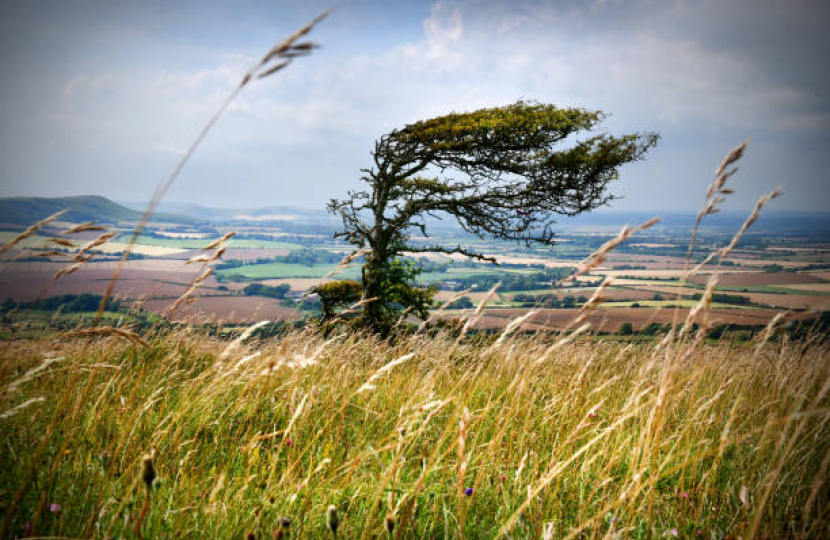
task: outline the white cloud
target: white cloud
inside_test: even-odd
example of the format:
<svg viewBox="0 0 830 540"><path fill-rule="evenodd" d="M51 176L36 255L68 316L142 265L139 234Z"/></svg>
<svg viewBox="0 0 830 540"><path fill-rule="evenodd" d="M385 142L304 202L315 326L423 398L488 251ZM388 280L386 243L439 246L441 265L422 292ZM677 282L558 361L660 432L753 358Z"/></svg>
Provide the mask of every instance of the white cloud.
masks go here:
<svg viewBox="0 0 830 540"><path fill-rule="evenodd" d="M434 115L498 105L525 99L611 111L609 129L613 132L652 130L684 134L677 143L666 137L646 167L637 165L638 185L627 184L635 198L639 189L655 190L665 182L660 170L680 176L671 192L697 189L688 178L706 182L697 169L709 171L725 147L713 155L712 146L722 141L702 140L689 149L688 140L717 133L733 144L750 135L768 132L800 135L826 132L830 124L826 101L817 100L813 90L769 67L767 50L757 55L729 32L756 34L734 22L742 4L705 0L696 3L699 13L683 2L646 0L579 2L483 2L443 0L434 4L422 25L422 37L380 51L329 61L326 47L314 53L313 63L301 58L275 77L249 85L211 134L195 162L212 164L200 173L206 183L221 184L229 172L265 190L275 177L308 179L297 198L313 204L354 187L359 167L368 165L372 140L398 126ZM100 74L84 73L65 81L58 90L59 98L45 106L46 131L66 150L96 148L123 166L142 167L146 159L156 164L151 176L158 177L161 166L187 146L255 59L245 54L228 53L213 64L191 69L172 64L159 68L107 67ZM762 27L770 21L750 11L739 24ZM681 156L695 165L678 173L672 161ZM782 159L790 149L780 145L777 150Z"/></svg>

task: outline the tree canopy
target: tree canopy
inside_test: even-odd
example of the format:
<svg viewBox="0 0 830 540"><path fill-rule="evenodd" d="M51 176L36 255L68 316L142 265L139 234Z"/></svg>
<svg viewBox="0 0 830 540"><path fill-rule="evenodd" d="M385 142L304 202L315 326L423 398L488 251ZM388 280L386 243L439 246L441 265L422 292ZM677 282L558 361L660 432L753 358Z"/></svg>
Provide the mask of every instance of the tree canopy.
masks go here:
<svg viewBox="0 0 830 540"><path fill-rule="evenodd" d="M658 140L657 134L643 133L615 136L596 131L606 116L604 112L519 101L513 104L466 113L454 113L414 123L386 134L374 143L373 168L363 169L366 190L349 192L347 200L331 200L329 209L341 217L345 229L335 235L368 252L362 274L363 298L368 301L363 316L369 326L384 333L406 310L423 313L423 295L402 295L417 297L419 305L392 300L388 290L414 287L413 279L418 270L397 271L399 282L390 288L389 275L394 274L393 261L404 253L460 253L485 261L495 259L459 247L411 243L412 230L429 237L425 217L453 216L464 230L480 237L550 245L555 238L553 227L557 215L574 216L606 204L612 199L606 187L617 178L620 165L641 159ZM585 131L589 136L566 144L569 136Z"/></svg>

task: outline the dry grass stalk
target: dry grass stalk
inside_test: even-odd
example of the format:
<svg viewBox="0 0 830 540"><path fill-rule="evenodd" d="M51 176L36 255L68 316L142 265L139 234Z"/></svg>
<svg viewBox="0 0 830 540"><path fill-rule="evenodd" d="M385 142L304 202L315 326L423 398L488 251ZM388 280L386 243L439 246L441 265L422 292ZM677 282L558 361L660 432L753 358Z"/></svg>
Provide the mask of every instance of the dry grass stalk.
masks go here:
<svg viewBox="0 0 830 540"><path fill-rule="evenodd" d="M362 299L349 306L348 308L340 312L333 318L328 322L334 322L342 319L344 316L356 313L358 313L362 307L368 304L377 300L377 296L372 298L368 298Z"/></svg>
<svg viewBox="0 0 830 540"><path fill-rule="evenodd" d="M5 419L10 417L16 414L22 410L33 404L38 403L45 401L45 397L40 396L33 398L31 398L20 404L10 409L0 413L0 419Z"/></svg>
<svg viewBox="0 0 830 540"><path fill-rule="evenodd" d="M567 334L545 350L542 356L535 360L534 364L538 365L544 363L554 351L573 341L578 336L590 329L591 325L590 323L585 323L573 331Z"/></svg>
<svg viewBox="0 0 830 540"><path fill-rule="evenodd" d="M778 188L761 197L756 203L752 211L739 230L733 237L729 244L711 253L700 263L688 272L684 273L683 280L687 280L690 276L695 274L716 257L718 257L721 263L725 260L751 225L760 217L761 210L772 200L780 196L781 192Z"/></svg>
<svg viewBox="0 0 830 540"><path fill-rule="evenodd" d="M376 389L375 383L385 374L389 372L397 366L407 361L415 356L415 353L409 353L389 362L373 373L357 391L358 394L363 392L372 391Z"/></svg>
<svg viewBox="0 0 830 540"><path fill-rule="evenodd" d="M214 269L211 267L205 269L194 281L188 289L167 308L167 311L172 314L185 302L190 303L196 300L192 296L202 283L213 274Z"/></svg>
<svg viewBox="0 0 830 540"><path fill-rule="evenodd" d="M527 321L537 314L540 311L536 309L531 309L526 313L510 321L492 346L494 349L500 347L508 337L509 337Z"/></svg>
<svg viewBox="0 0 830 540"><path fill-rule="evenodd" d="M69 338L76 337L107 336L113 336L123 338L140 345L144 347L149 347L148 343L134 332L122 328L106 327L102 326L100 327L86 328L78 329L62 333L61 336Z"/></svg>
<svg viewBox="0 0 830 540"><path fill-rule="evenodd" d="M237 231L230 231L218 239L212 242L206 246L201 249L205 251L215 248L221 244L223 244L228 240L237 234Z"/></svg>
<svg viewBox="0 0 830 540"><path fill-rule="evenodd" d="M240 82L219 107L200 132L170 174L156 189L138 224L134 230L109 283L104 293L96 318L99 319L128 258L140 235L159 203L208 133L251 79L255 76L259 79L269 76L287 65L294 58L311 52L313 45L309 44L295 44L296 40L310 32L314 26L328 15L331 11L326 11L290 36L287 40L271 48L263 57L260 62L246 73ZM276 66L268 66L275 58L283 58L283 63Z"/></svg>
<svg viewBox="0 0 830 540"><path fill-rule="evenodd" d="M198 262L202 263L202 272L197 276L184 293L167 308L168 313L173 314L182 303L190 304L196 301L193 295L201 285L213 272L213 268L208 265L221 258L226 250L226 246L222 242L237 233L234 231L226 234L218 240L213 242L203 249L209 249L216 248L214 252L210 255L204 255L191 258L184 264L189 264Z"/></svg>
<svg viewBox="0 0 830 540"><path fill-rule="evenodd" d="M74 249L78 247L76 243L64 238L57 237L49 239L48 243L56 244L60 246Z"/></svg>
<svg viewBox="0 0 830 540"><path fill-rule="evenodd" d="M603 294L605 290L613 283L615 277L608 275L603 281L588 301L583 304L580 308L578 316L565 327L567 329L574 325L578 324L585 320L591 312L604 302L607 298Z"/></svg>
<svg viewBox="0 0 830 540"><path fill-rule="evenodd" d="M52 364L65 360L65 357L61 356L62 357L45 358L42 363L26 372L21 376L13 381L3 388L3 392L9 393L14 392L22 385L30 381Z"/></svg>
<svg viewBox="0 0 830 540"><path fill-rule="evenodd" d="M101 231L106 230L106 227L100 225L96 225L97 221L89 221L73 227L72 227L61 232L60 234L66 235L89 231Z"/></svg>
<svg viewBox="0 0 830 540"><path fill-rule="evenodd" d="M22 251L9 260L13 261L17 261L23 259L31 257L43 258L56 257L63 257L67 255L67 253L62 251L53 250L43 251L39 251L25 250L27 251Z"/></svg>
<svg viewBox="0 0 830 540"><path fill-rule="evenodd" d="M68 264L60 268L54 275L52 279L53 282L59 279L64 276L72 274L82 267L91 257L81 259L76 262Z"/></svg>
<svg viewBox="0 0 830 540"><path fill-rule="evenodd" d="M488 303L497 295L497 291L501 285L501 280L495 284L493 286L481 300L472 316L468 317L460 333L457 341L460 341L467 333L480 319L483 311Z"/></svg>
<svg viewBox="0 0 830 540"><path fill-rule="evenodd" d="M220 355L218 359L222 360L227 359L230 355L233 352L248 338L259 328L271 322L272 321L264 320L256 323L248 328L228 345Z"/></svg>
<svg viewBox="0 0 830 540"><path fill-rule="evenodd" d="M442 315L445 311L446 307L456 301L470 293L473 289L469 288L454 294L437 308L430 313L429 317L420 324L417 329L417 333L425 328L432 321Z"/></svg>
<svg viewBox="0 0 830 540"><path fill-rule="evenodd" d="M45 225L50 222L58 218L67 212L69 210L62 210L40 221L29 227L17 236L2 246L0 246L0 254L5 253L21 241L31 236Z"/></svg>
<svg viewBox="0 0 830 540"><path fill-rule="evenodd" d="M624 226L616 237L608 241L579 264L575 272L555 284L560 285L572 281L579 276L589 272L597 267L606 260L606 255L617 246L636 233L651 227L660 221L660 217L656 217L635 227Z"/></svg>
<svg viewBox="0 0 830 540"><path fill-rule="evenodd" d="M100 235L96 238L85 245L77 252L76 256L76 260L80 260L81 256L85 253L105 243L117 235L117 233L111 232L105 232Z"/></svg>
<svg viewBox="0 0 830 540"><path fill-rule="evenodd" d="M461 414L458 425L457 456L457 496L458 516L464 515L463 504L465 493L465 483L469 462L469 458L467 450L467 439L469 434L470 412L468 408L464 407Z"/></svg>
<svg viewBox="0 0 830 540"><path fill-rule="evenodd" d="M368 248L361 248L353 251L341 260L336 267L324 275L320 280L321 283L327 279L337 274L349 265L355 260L364 255L372 251Z"/></svg>
<svg viewBox="0 0 830 540"><path fill-rule="evenodd" d="M245 75L240 83L239 88L243 87L254 78L261 79L270 76L289 65L294 58L310 54L318 45L311 42L297 43L299 39L307 35L314 27L331 13L331 9L319 15L306 25L296 31L284 41L272 47L250 71Z"/></svg>

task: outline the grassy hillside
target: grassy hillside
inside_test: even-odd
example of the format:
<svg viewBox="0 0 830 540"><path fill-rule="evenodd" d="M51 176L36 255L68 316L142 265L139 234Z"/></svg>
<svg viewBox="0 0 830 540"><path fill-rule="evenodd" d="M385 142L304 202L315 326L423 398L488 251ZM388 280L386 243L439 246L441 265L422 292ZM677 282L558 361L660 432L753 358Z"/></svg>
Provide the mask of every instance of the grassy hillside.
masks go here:
<svg viewBox="0 0 830 540"><path fill-rule="evenodd" d="M189 329L128 346L111 338L89 342L68 339L12 343L2 351L0 422L7 457L0 466L0 484L5 516L2 537L139 538L285 538L331 538L324 516L332 504L341 522L337 538L514 538L820 538L830 532L830 491L827 486L830 370L826 345L785 342L704 345L692 340L635 344L588 341L552 346L556 336L459 343L450 335L410 337L391 345L360 334L326 339L312 332L296 332L277 340L238 343L200 336Z"/></svg>
<svg viewBox="0 0 830 540"><path fill-rule="evenodd" d="M75 196L50 198L26 197L0 198L0 218L3 222L30 225L63 209L69 210L61 219L65 221L75 222L96 221L103 222L136 221L141 218L142 212L129 209L101 196ZM153 219L186 223L197 222L196 218L180 215L159 214Z"/></svg>

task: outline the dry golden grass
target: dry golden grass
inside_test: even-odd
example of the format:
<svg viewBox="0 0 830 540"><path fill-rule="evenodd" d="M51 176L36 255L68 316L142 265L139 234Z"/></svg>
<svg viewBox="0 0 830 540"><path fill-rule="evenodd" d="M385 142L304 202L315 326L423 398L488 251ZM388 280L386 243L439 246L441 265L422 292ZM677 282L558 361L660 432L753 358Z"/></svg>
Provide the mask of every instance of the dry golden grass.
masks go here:
<svg viewBox="0 0 830 540"><path fill-rule="evenodd" d="M141 457L154 448L157 480L151 492L152 502L142 525L145 539L167 536L213 538L271 535L281 516L290 516L298 537L324 538L328 505L339 508L341 538L373 538L383 533L386 517L394 516L397 538L535 538L551 526L555 537L659 537L676 529L681 536L820 537L828 533L830 494L826 482L830 434L830 363L823 342L798 343L760 337L756 348L730 344L704 345L693 338L636 345L580 339L553 347L555 338L504 338L500 344L460 342L448 335L407 337L392 344L357 334L326 339L310 332L291 333L278 340L227 343L186 330L147 339L149 347L128 345L102 334L95 342L73 339L10 343L2 352L0 423L12 460L3 460L2 483L7 516L6 535L22 534L28 521L38 534L82 538L131 536L143 502L138 475Z"/></svg>

